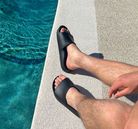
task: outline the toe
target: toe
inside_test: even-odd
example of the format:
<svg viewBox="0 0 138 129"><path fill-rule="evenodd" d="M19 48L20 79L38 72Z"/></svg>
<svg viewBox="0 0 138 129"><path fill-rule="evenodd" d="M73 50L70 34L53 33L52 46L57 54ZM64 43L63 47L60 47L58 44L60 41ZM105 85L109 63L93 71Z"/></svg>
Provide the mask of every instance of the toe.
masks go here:
<svg viewBox="0 0 138 129"><path fill-rule="evenodd" d="M58 84L56 81L54 84L55 86L55 90L57 88Z"/></svg>
<svg viewBox="0 0 138 129"><path fill-rule="evenodd" d="M67 77L61 74L59 76L61 80L63 80Z"/></svg>
<svg viewBox="0 0 138 129"><path fill-rule="evenodd" d="M60 32L62 33L63 31L64 33L66 29L65 28L61 28Z"/></svg>
<svg viewBox="0 0 138 129"><path fill-rule="evenodd" d="M54 86L55 84L55 90L57 87L60 83L60 82L66 78L64 75L60 74L55 80Z"/></svg>
<svg viewBox="0 0 138 129"><path fill-rule="evenodd" d="M56 78L55 83L56 86L58 86L60 82L58 78Z"/></svg>
<svg viewBox="0 0 138 129"><path fill-rule="evenodd" d="M60 76L58 76L56 80L60 83L62 80Z"/></svg>
<svg viewBox="0 0 138 129"><path fill-rule="evenodd" d="M69 33L69 30L63 27L64 28L61 28L60 32L63 33L61 32L65 32Z"/></svg>

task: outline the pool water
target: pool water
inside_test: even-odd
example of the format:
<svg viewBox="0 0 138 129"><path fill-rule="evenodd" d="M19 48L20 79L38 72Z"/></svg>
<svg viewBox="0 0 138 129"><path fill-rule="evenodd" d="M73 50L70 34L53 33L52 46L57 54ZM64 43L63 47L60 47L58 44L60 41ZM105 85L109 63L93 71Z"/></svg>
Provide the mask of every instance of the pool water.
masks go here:
<svg viewBox="0 0 138 129"><path fill-rule="evenodd" d="M0 0L0 129L30 129L34 111L37 96L40 84L43 68L47 50L49 40L51 31L53 24L55 14L58 0Z"/></svg>

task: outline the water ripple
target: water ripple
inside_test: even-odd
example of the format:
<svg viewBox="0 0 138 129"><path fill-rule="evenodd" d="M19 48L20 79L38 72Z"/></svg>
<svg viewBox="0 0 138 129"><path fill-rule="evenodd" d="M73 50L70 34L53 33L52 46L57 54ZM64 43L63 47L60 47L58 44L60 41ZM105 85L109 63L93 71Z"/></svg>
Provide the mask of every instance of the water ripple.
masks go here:
<svg viewBox="0 0 138 129"><path fill-rule="evenodd" d="M58 1L46 0L14 0L10 2L9 0L4 0L0 1L0 57L17 63L27 64L28 63L32 63L36 62L34 61L35 59L37 64L38 63L44 60L46 55L49 39L52 26L52 25L50 21L54 21L53 20L55 13L55 8L53 2L57 2Z"/></svg>

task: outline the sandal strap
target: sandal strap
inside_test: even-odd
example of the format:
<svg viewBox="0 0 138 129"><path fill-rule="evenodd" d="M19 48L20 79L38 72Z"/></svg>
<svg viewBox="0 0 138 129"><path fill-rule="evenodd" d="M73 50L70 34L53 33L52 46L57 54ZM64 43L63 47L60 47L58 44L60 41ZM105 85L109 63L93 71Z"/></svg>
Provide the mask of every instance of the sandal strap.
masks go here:
<svg viewBox="0 0 138 129"><path fill-rule="evenodd" d="M61 43L58 43L59 50L62 50L63 48L68 46L69 44L74 43L74 41L73 37L70 33L64 32L60 32L61 28L67 28L64 26L60 26L58 30L57 31L57 41Z"/></svg>
<svg viewBox="0 0 138 129"><path fill-rule="evenodd" d="M60 83L56 89L55 91L54 89L54 94L58 101L60 101L63 105L67 106L68 105L66 99L66 95L68 91L71 87L74 87L74 85L70 79L69 78L65 78L64 80L60 82Z"/></svg>
<svg viewBox="0 0 138 129"><path fill-rule="evenodd" d="M71 87L73 87L77 89L79 91L74 85L72 81L68 78L65 78L64 81L63 79L55 90L54 86L55 88L54 83L53 81L53 88L54 94L57 100L67 108L78 117L79 117L79 115L77 111L69 105L67 103L66 99L66 95L68 91Z"/></svg>

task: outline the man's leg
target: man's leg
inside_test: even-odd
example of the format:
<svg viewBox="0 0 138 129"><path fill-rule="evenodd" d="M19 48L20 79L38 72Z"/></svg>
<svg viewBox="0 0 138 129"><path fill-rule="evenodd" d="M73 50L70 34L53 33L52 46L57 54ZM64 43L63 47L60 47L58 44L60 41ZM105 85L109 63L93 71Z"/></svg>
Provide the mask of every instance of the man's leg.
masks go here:
<svg viewBox="0 0 138 129"><path fill-rule="evenodd" d="M133 108L129 105L123 102L115 100L100 100L86 99L78 104L77 108L81 118L84 124L87 129L91 129L93 127L95 129L124 129L124 128L126 124L130 113L132 109Z"/></svg>
<svg viewBox="0 0 138 129"><path fill-rule="evenodd" d="M128 117L132 108L133 107L129 105L123 102L122 102L115 100L103 100L89 99L84 95L79 92L74 88L70 88L67 93L66 96L67 103L75 109L77 110L86 129L93 129L91 128L98 129L123 129L128 119ZM58 75L60 76L55 80L55 88L59 86L58 85L61 81L65 79L66 77L62 75Z"/></svg>
<svg viewBox="0 0 138 129"><path fill-rule="evenodd" d="M68 69L73 70L79 68L85 69L87 71L91 73L102 81L106 84L110 86L111 86L116 79L121 75L126 73L130 73L133 72L138 71L138 67L137 67L130 65L122 63L111 61L95 58L87 55L83 53L78 49L76 45L72 44L71 44L67 47L68 55L68 56L66 64L68 68ZM69 33L69 30L66 30L64 27L63 29L62 27L61 32L65 32Z"/></svg>
<svg viewBox="0 0 138 129"><path fill-rule="evenodd" d="M68 68L74 70L72 69L80 68L84 69L89 72L96 76L97 77L106 84L110 86L113 84L113 83L117 78L118 77L123 74L138 71L138 67L137 67L130 65L118 62L105 60L92 57L87 55L83 53L79 50L78 49L74 44L72 44L67 47L68 55L67 62L67 66Z"/></svg>

